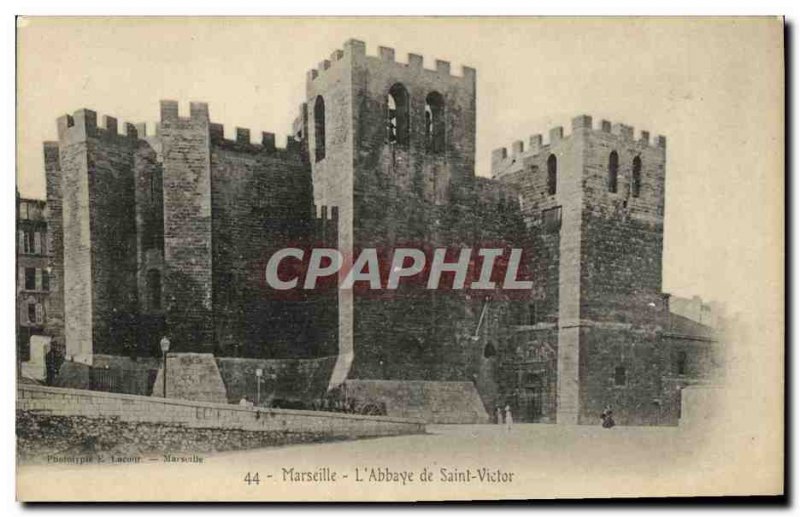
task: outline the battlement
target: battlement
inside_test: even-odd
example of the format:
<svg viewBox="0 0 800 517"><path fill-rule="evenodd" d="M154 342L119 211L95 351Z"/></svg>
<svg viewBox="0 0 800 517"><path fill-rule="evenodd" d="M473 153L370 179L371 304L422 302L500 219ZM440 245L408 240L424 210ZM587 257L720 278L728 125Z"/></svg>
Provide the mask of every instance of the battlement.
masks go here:
<svg viewBox="0 0 800 517"><path fill-rule="evenodd" d="M592 124L592 118L587 115L582 115L573 119L572 124L573 130L578 129L586 129L595 130L604 133L608 133L616 135L622 140L633 141L635 135L633 127L620 123L613 123L607 120L601 120L595 129ZM661 134L651 140L651 135L649 131L642 129L636 142L646 146L650 146L660 148L666 148L666 137Z"/></svg>
<svg viewBox="0 0 800 517"><path fill-rule="evenodd" d="M324 246L336 246L337 242L337 233L339 214L339 210L338 206L319 205L312 205L312 210L311 217L315 230L315 239Z"/></svg>
<svg viewBox="0 0 800 517"><path fill-rule="evenodd" d="M306 132L307 130L307 126L308 108L307 103L301 103L298 108L298 113L292 124L292 133L296 140L301 141L307 138Z"/></svg>
<svg viewBox="0 0 800 517"><path fill-rule="evenodd" d="M251 136L256 133L247 128L235 127L235 139L226 139L224 135L225 131L224 125L217 123L210 122L209 108L206 102L190 102L189 107L189 117L180 116L178 102L173 100L161 100L160 105L161 123L199 123L203 125L207 124L211 143L220 147L246 152L261 153L299 153L301 144L291 135L287 135L285 147L277 147L274 132L261 132L261 138L259 142L253 142ZM136 128L143 137L146 133L145 128L142 124L140 129Z"/></svg>
<svg viewBox="0 0 800 517"><path fill-rule="evenodd" d="M253 142L251 135L258 134L247 128L235 127L235 139L226 139L224 135L225 132L224 125L217 123L209 123L209 129L210 139L212 144L223 148L247 152L258 153L299 153L300 149L300 143L291 135L286 135L286 143L285 147L276 147L276 141L275 134L271 132L261 132L261 137L259 142Z"/></svg>
<svg viewBox="0 0 800 517"><path fill-rule="evenodd" d="M59 150L59 142L55 141L43 141L43 148L45 156L52 155L57 159Z"/></svg>
<svg viewBox="0 0 800 517"><path fill-rule="evenodd" d="M209 122L209 113L208 104L204 102L190 102L189 109L189 117L181 117L179 111L179 105L178 101L172 100L160 100L160 119L161 123L173 123L181 121L205 122Z"/></svg>
<svg viewBox="0 0 800 517"><path fill-rule="evenodd" d="M338 214L339 209L338 206L319 205L320 206L314 205L315 217L323 221L330 220L338 220L339 212Z"/></svg>
<svg viewBox="0 0 800 517"><path fill-rule="evenodd" d="M127 139L134 141L139 139L140 135L136 125L129 123L123 124L124 132L120 133L120 126L116 117L104 115L101 120L102 124L98 126L97 115L95 111L85 108L76 111L71 115L63 115L57 119L57 124L59 139L80 140L90 137Z"/></svg>
<svg viewBox="0 0 800 517"><path fill-rule="evenodd" d="M368 55L366 45L362 40L350 39L344 43L343 48L335 51L331 54L330 59L326 59L320 62L317 68L309 70L307 74L308 81L313 81L322 75L338 62L347 57L353 60L364 59L379 60L383 62L418 70L425 73L435 74L452 79L462 79L474 85L476 78L476 70L468 66L461 66L461 75L455 75L451 73L451 65L449 61L434 59L434 69L424 68L424 57L418 54L412 53L407 53L407 64L395 61L395 49L387 47L379 46L375 55Z"/></svg>
<svg viewBox="0 0 800 517"><path fill-rule="evenodd" d="M535 155L549 150L552 145L568 138L577 131L587 130L591 132L614 135L621 140L644 146L665 149L666 145L666 136L660 135L651 139L650 132L645 130L640 131L638 140L634 140L634 127L619 123L613 123L607 120L601 120L595 127L592 117L588 115L580 115L573 118L571 126L572 134L565 136L562 125L549 129L549 141L544 144L542 134L535 134L529 137L527 150L524 142L520 140L512 142L510 149L503 147L494 149L491 154L491 167L493 176L506 170L511 164L515 163L518 157Z"/></svg>

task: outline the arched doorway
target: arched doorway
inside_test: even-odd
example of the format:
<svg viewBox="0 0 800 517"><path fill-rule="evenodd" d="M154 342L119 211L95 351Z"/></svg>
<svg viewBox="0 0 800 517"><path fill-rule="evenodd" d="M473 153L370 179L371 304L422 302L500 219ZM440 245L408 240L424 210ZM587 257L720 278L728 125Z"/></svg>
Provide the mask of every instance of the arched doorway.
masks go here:
<svg viewBox="0 0 800 517"><path fill-rule="evenodd" d="M528 373L523 375L522 385L519 394L520 398L518 407L521 413L520 417L522 421L531 422L537 422L541 421L544 414L544 384L542 375L538 374Z"/></svg>

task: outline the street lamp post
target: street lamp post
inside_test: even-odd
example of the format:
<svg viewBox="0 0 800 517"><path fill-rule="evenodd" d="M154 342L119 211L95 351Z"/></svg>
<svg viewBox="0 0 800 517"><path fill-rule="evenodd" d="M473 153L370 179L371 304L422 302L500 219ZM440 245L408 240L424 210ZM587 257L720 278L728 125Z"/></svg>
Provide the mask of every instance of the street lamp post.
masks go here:
<svg viewBox="0 0 800 517"><path fill-rule="evenodd" d="M260 389L261 379L263 375L263 369L261 368L257 368L255 372L257 383L257 387L256 406L259 407L260 405Z"/></svg>
<svg viewBox="0 0 800 517"><path fill-rule="evenodd" d="M170 341L167 337L163 337L160 342L160 346L163 354L163 397L166 398L167 396L167 356L170 346Z"/></svg>

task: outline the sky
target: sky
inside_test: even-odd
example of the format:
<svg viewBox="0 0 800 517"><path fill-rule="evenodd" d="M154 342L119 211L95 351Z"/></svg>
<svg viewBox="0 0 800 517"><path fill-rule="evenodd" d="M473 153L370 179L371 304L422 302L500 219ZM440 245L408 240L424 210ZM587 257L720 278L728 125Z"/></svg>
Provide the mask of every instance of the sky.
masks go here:
<svg viewBox="0 0 800 517"><path fill-rule="evenodd" d="M668 137L664 264L664 291L683 296L697 295L724 303L732 311L746 311L783 288L783 116L782 23L775 18L739 19L468 18L354 18L26 19L18 23L18 188L22 196L44 198L45 188L41 142L56 139L56 117L86 107L124 122L156 122L160 99L178 99L185 114L190 100L209 102L212 121L224 124L226 136L232 139L236 126L250 128L254 139L262 131L275 132L281 146L304 97L306 73L351 37L366 41L368 54L376 55L378 45L395 48L398 61L405 62L407 53L422 54L429 69L437 58L450 61L455 72L463 64L477 68L477 137L476 174L488 176L491 150L562 125L568 133L571 117L581 114L623 123Z"/></svg>

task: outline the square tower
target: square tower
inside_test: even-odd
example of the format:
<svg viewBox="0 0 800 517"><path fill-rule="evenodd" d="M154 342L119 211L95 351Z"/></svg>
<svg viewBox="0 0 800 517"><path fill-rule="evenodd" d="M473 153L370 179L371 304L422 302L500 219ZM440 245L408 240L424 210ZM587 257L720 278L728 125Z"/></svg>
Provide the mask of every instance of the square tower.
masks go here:
<svg viewBox="0 0 800 517"><path fill-rule="evenodd" d="M54 207L50 217L53 252L54 288L58 294L54 299L53 314L55 326L51 328L58 340L64 339L67 358L91 365L95 353L123 353L136 342L134 318L138 301L136 294L136 231L134 197L134 158L139 142L135 128L127 123L124 134L119 134L117 119L106 115L99 126L95 111L82 109L58 119L58 144L46 144L48 202ZM55 319L63 313L63 325Z"/></svg>
<svg viewBox="0 0 800 517"><path fill-rule="evenodd" d="M474 177L475 127L475 69L463 66L461 76L451 75L449 62L436 60L434 70L424 68L422 55L408 54L407 64L395 62L394 49L380 47L378 56L367 56L364 42L350 40L308 74L306 90L305 134L312 171L315 204L319 210L328 207L338 207L338 248L348 257L360 248L391 246L398 243L430 242L430 232L439 206L447 204L452 189L458 185L471 183ZM360 376L383 377L382 366L386 360L376 343L358 352L353 349L356 341L375 341L374 325L387 325L383 336L418 343L426 338L418 336L429 324L430 314L406 311L407 329L392 328L391 303L365 303L359 307L351 291L339 290L339 360L331 384L342 382L350 371L354 355L361 354ZM384 348L390 350L394 343L386 342ZM394 307L402 311L402 301ZM380 316L368 312L382 311Z"/></svg>
<svg viewBox="0 0 800 517"><path fill-rule="evenodd" d="M179 351L190 350L208 352L213 351L212 272L212 212L209 115L206 103L190 103L190 117L179 117L178 101L162 100L160 104L160 122L157 129L161 144L163 207L163 253L165 268L163 287L167 324Z"/></svg>
<svg viewBox="0 0 800 517"><path fill-rule="evenodd" d="M521 141L513 143L511 154L504 148L493 151L491 176L517 189L523 214L537 248L532 268L545 296L540 313L558 324L557 380L557 421L569 423L593 423L607 404L641 417L659 396L660 353L656 333L664 327L669 309L661 292L666 148L666 139L662 135L651 141L647 130L636 140L632 127L603 121L595 129L590 116L582 115L572 120L572 133L566 137L561 126L550 130L550 141L544 145L540 134L532 136L527 150Z"/></svg>

